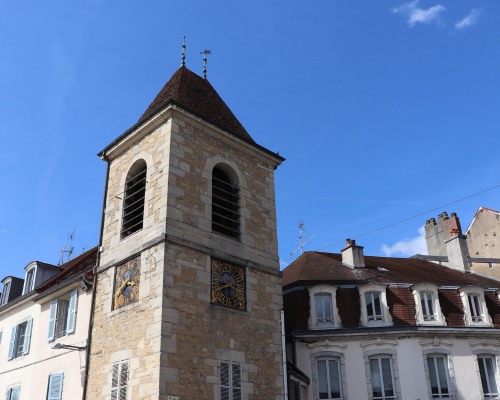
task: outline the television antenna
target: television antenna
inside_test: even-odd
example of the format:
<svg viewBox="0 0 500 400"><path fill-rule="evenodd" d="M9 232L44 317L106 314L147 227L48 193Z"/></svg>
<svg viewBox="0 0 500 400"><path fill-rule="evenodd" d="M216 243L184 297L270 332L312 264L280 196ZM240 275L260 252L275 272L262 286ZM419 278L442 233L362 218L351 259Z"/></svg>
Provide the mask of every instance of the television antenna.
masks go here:
<svg viewBox="0 0 500 400"><path fill-rule="evenodd" d="M305 229L304 227L305 223L303 222L299 222L298 227L299 225L299 236L298 240L299 242L299 246L289 254L292 256L298 251L300 251L300 254L303 254L305 245L310 241L316 236L317 236L317 233L316 233L306 240L304 242L304 233Z"/></svg>
<svg viewBox="0 0 500 400"><path fill-rule="evenodd" d="M73 253L74 248L72 245L75 235L75 230L74 230L68 235L69 245L65 243L61 251L61 253L58 265L60 265L70 260Z"/></svg>

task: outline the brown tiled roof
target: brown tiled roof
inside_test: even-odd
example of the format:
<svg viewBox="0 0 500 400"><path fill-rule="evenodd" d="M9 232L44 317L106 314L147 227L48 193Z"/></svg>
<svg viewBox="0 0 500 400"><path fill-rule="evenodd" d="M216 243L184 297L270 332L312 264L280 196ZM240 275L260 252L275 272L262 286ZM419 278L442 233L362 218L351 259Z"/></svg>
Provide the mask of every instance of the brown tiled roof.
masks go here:
<svg viewBox="0 0 500 400"><path fill-rule="evenodd" d="M416 326L416 305L410 285L421 283L432 283L439 287L438 293L441 310L449 327L465 327L463 304L459 293L456 288L464 286L477 286L485 289L500 288L500 281L474 274L462 272L420 259L411 258L365 257L365 268L353 269L342 264L342 254L315 252L306 252L283 271L284 301L287 329L287 333L297 330L307 330L310 306L307 287L321 283L338 285L336 299L340 318L344 329L360 327L360 301L357 286L372 283L387 284L387 303L395 327ZM489 314L492 319L494 327L500 327L500 300L495 292L485 291L485 298Z"/></svg>
<svg viewBox="0 0 500 400"><path fill-rule="evenodd" d="M92 274L92 270L95 265L97 254L97 247L94 247L71 260L61 265L62 271L57 274L40 285L34 290L39 293L40 293L64 282L78 275L86 275L86 278L90 278Z"/></svg>
<svg viewBox="0 0 500 400"><path fill-rule="evenodd" d="M392 284L405 284L432 283L438 286L477 286L485 288L500 288L500 281L471 273L466 273L427 261L415 258L396 258L365 256L365 262L366 268L360 269L353 269L342 264L342 255L338 254L319 252L306 252L283 271L283 285L285 289L298 284L312 284L326 281L332 284L364 284L369 283Z"/></svg>
<svg viewBox="0 0 500 400"><path fill-rule="evenodd" d="M254 141L208 81L199 76L183 66L179 68L161 90L151 104L140 118L138 122L143 122L155 115L169 104L173 103L198 116L208 122L248 142L254 143Z"/></svg>

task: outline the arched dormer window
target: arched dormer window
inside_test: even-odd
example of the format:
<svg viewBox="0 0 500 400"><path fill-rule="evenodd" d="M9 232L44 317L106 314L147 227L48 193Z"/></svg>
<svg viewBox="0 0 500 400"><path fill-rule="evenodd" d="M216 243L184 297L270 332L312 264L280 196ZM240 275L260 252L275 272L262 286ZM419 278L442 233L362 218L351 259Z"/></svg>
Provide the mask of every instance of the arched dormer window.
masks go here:
<svg viewBox="0 0 500 400"><path fill-rule="evenodd" d="M147 166L144 160L139 160L133 164L129 171L125 184L123 204L122 230L121 235L122 239L143 228L144 210L146 183Z"/></svg>
<svg viewBox="0 0 500 400"><path fill-rule="evenodd" d="M212 231L222 233L239 239L240 231L239 191L239 189L236 173L228 167L220 164L214 167L212 174Z"/></svg>

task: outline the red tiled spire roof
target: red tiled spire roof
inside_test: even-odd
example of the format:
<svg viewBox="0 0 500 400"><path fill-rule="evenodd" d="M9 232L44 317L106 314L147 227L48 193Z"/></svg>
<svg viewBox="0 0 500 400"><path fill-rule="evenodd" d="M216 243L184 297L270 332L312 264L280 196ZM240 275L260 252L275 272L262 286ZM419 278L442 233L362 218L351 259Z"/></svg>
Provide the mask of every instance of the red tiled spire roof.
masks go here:
<svg viewBox="0 0 500 400"><path fill-rule="evenodd" d="M254 141L208 81L194 73L184 66L181 66L173 75L161 90L140 118L138 122L144 122L159 112L169 104L174 103L193 114L247 142L254 143Z"/></svg>

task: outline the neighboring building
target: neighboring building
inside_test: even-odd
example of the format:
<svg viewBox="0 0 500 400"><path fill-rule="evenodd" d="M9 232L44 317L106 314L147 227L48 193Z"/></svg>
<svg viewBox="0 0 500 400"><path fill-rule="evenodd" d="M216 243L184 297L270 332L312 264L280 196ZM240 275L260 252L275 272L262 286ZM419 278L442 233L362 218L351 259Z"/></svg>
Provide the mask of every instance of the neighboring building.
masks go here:
<svg viewBox="0 0 500 400"><path fill-rule="evenodd" d="M336 399L353 400L378 399L458 399L469 400L500 397L500 382L498 368L500 357L500 305L499 294L500 282L486 277L415 258L364 257L362 247L349 240L341 254L306 252L283 271L283 285L288 361L294 367L288 368L290 400Z"/></svg>
<svg viewBox="0 0 500 400"><path fill-rule="evenodd" d="M480 206L464 236L457 214L452 212L450 216L445 212L439 214L437 221L433 217L425 222L425 234L428 256L416 256L431 261L439 262L444 265L453 264L457 261L448 259L459 253L454 253L453 245L450 249L449 242L458 236L462 238L462 252L465 258L465 269L473 272L500 279L500 212Z"/></svg>
<svg viewBox="0 0 500 400"><path fill-rule="evenodd" d="M25 280L8 276L3 281L2 305L0 307L0 395L9 400L45 400L82 399L86 365L86 354L84 350L88 337L91 308L93 270L98 249L94 248L60 266L55 266L35 261L29 264L25 269Z"/></svg>
<svg viewBox="0 0 500 400"><path fill-rule="evenodd" d="M99 155L108 165L102 233L100 241L100 260L97 272L87 395L87 400L108 399L166 399L282 400L284 395L282 331L280 316L282 307L281 280L277 248L274 183L274 171L284 159L259 145L253 140L209 83L182 65L174 74L136 124L105 148Z"/></svg>

